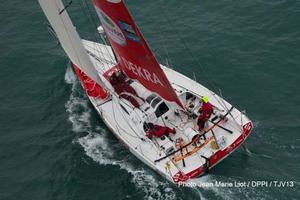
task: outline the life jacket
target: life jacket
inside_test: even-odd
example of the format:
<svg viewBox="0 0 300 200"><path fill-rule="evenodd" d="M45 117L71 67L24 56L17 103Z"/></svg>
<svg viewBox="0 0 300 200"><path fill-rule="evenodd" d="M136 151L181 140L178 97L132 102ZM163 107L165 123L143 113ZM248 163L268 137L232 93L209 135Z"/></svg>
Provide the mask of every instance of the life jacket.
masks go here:
<svg viewBox="0 0 300 200"><path fill-rule="evenodd" d="M198 119L201 120L206 121L210 118L212 113L213 113L213 107L208 101L207 103L203 103L201 110L201 113Z"/></svg>

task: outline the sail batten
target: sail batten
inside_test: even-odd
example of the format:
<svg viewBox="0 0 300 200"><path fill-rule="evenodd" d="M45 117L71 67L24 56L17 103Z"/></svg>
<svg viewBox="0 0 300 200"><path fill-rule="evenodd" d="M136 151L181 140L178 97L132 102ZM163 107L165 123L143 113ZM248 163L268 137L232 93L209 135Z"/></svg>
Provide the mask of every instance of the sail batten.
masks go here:
<svg viewBox="0 0 300 200"><path fill-rule="evenodd" d="M73 63L77 66L86 74L92 79L99 84L103 86L104 85L92 63L82 43L81 39L78 34L75 27L73 25L65 7L61 0L39 0L39 3L43 10L48 20L53 28L62 47L70 59L72 63Z"/></svg>
<svg viewBox="0 0 300 200"><path fill-rule="evenodd" d="M151 50L134 21L123 0L93 0L94 5L99 18L104 29L107 35L111 45L115 53L120 67L127 75L129 77L139 82L151 91L156 93L166 100L177 104L182 107L181 103L170 83Z"/></svg>

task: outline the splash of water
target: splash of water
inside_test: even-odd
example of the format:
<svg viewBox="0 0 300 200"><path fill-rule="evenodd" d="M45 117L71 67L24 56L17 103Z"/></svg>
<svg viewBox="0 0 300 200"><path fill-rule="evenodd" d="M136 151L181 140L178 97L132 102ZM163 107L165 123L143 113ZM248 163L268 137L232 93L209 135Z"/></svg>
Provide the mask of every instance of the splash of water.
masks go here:
<svg viewBox="0 0 300 200"><path fill-rule="evenodd" d="M88 99L83 95L82 95L78 89L80 87L75 75L70 66L68 68L65 75L65 82L72 85L72 92L68 101L65 106L69 116L69 121L72 123L73 131L77 133L89 133L85 136L79 138L74 142L78 142L83 148L87 156L88 156L101 165L113 165L125 170L132 175L132 181L136 187L145 193L145 199L175 199L176 197L175 192L167 181L160 181L155 179L153 175L152 175L144 169L137 168L132 165L123 158L117 158L114 152L119 151L123 147L119 147L120 149L114 149L113 145L110 144L106 137L107 130L92 124L90 119L91 115L91 109L88 105Z"/></svg>
<svg viewBox="0 0 300 200"><path fill-rule="evenodd" d="M169 182L158 180L147 170L133 166L130 162L123 158L119 158L115 152L122 150L122 147L116 145L110 144L110 141L106 138L107 130L99 126L92 124L91 119L91 109L89 106L87 97L81 94L84 92L80 89L80 85L72 69L69 67L66 72L65 78L65 82L72 85L72 92L68 101L65 106L69 116L69 121L72 123L73 131L77 133L86 133L88 134L73 141L80 144L83 147L85 154L93 160L101 165L112 165L117 166L132 175L131 181L137 188L145 193L145 199L153 200L154 199L178 199L174 190L171 186ZM204 194L206 191L211 192L218 197L222 199L235 199L235 195L241 192L240 189L211 187L203 188L192 188L198 194L200 199L205 199ZM220 181L222 178L209 175L193 180L197 185L205 182L211 182ZM246 192L244 196L247 196Z"/></svg>

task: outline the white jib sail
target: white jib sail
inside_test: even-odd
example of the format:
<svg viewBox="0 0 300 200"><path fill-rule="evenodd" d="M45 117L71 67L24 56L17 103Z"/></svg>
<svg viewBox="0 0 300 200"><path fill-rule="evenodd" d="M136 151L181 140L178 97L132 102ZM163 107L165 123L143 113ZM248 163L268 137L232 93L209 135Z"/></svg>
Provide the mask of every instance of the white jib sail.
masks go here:
<svg viewBox="0 0 300 200"><path fill-rule="evenodd" d="M99 84L103 86L103 83L100 78L89 57L76 30L76 29L72 23L70 18L66 10L62 11L65 7L61 0L39 0L40 5L42 8L48 20L56 33L61 45L68 56L72 62L78 67L87 75L92 79Z"/></svg>

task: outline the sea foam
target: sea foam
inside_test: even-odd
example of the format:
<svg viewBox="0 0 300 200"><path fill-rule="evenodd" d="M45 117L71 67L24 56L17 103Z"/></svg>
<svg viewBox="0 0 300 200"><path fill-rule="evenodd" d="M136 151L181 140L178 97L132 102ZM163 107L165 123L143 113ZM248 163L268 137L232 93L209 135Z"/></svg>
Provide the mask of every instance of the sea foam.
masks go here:
<svg viewBox="0 0 300 200"><path fill-rule="evenodd" d="M175 191L170 187L170 183L166 181L157 180L149 171L140 167L136 167L134 166L124 158L119 158L113 153L120 150L124 147L117 145L110 144L107 137L109 133L108 129L92 124L91 119L91 109L86 96L82 94L84 90L80 90L80 84L70 66L67 69L65 76L65 82L72 85L72 90L70 97L65 106L66 110L69 115L69 120L72 124L72 130L77 133L87 133L85 136L75 139L75 143L77 142L84 148L85 154L93 160L101 165L112 165L117 166L121 169L125 170L132 175L132 179L130 180L137 188L145 193L145 198L150 200L155 199L176 199Z"/></svg>

